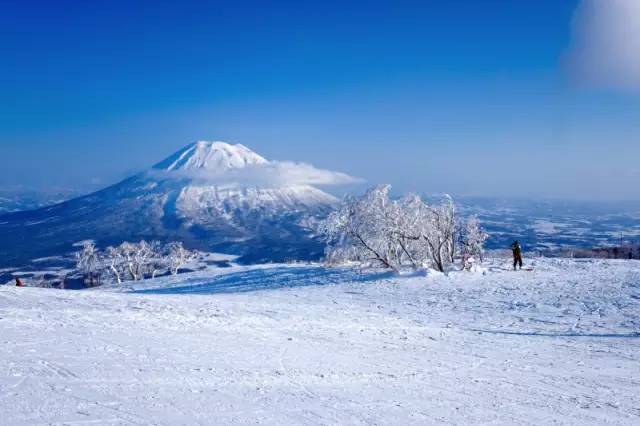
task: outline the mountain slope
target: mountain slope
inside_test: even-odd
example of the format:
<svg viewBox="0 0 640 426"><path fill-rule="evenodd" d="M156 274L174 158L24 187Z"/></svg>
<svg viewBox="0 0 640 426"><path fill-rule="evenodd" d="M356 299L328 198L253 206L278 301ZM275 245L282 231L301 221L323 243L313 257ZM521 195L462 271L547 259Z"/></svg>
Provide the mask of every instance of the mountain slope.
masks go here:
<svg viewBox="0 0 640 426"><path fill-rule="evenodd" d="M34 211L19 212L0 216L0 265L14 265L38 257L57 255L71 250L74 243L87 239L93 239L100 245L116 244L124 240L155 239L164 241L181 240L190 247L208 250L224 251L241 255L244 261L284 260L290 258L316 258L321 255L321 244L313 238L306 224L330 211L336 201L334 197L312 186L303 184L273 185L266 182L264 186L237 184L225 177L241 170L249 172L271 163L242 145L202 141L190 145L157 164L151 169L95 193Z"/></svg>

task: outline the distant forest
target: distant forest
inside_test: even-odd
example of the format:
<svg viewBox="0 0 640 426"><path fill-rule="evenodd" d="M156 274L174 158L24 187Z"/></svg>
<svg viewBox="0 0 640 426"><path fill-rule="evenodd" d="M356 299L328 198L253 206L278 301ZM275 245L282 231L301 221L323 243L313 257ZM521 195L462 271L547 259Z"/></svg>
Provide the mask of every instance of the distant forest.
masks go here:
<svg viewBox="0 0 640 426"><path fill-rule="evenodd" d="M591 248L578 248L564 249L560 251L560 256L564 257L583 258L623 259L640 259L640 244L636 245L629 245L609 247Z"/></svg>

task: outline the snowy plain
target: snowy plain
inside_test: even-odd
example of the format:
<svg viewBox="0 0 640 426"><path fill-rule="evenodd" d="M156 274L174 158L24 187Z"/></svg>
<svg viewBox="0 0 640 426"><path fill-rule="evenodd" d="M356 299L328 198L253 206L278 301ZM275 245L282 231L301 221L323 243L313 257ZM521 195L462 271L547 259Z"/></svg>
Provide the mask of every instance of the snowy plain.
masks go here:
<svg viewBox="0 0 640 426"><path fill-rule="evenodd" d="M530 260L533 271L512 272L508 259L488 259L485 272L396 276L383 272L344 268L328 269L318 265L281 265L239 266L79 291L0 286L0 425L58 424L458 424L640 424L640 261L547 259Z"/></svg>

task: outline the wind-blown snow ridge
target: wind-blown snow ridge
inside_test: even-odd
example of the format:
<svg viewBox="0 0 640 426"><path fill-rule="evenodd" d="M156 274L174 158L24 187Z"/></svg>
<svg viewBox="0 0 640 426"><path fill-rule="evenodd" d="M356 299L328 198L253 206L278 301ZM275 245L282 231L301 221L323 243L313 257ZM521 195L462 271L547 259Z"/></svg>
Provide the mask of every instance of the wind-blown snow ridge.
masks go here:
<svg viewBox="0 0 640 426"><path fill-rule="evenodd" d="M256 153L248 148L240 144L233 145L222 141L199 141L189 145L156 165L153 168L157 170L174 171L203 170L215 172L223 172L228 170L239 169L249 166L265 164L269 163L266 159Z"/></svg>

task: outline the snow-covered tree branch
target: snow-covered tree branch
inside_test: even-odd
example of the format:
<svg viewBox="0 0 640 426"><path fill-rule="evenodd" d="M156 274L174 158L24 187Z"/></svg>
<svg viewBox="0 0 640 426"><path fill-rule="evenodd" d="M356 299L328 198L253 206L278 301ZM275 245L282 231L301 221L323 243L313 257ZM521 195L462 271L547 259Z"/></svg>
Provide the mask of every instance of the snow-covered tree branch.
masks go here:
<svg viewBox="0 0 640 426"><path fill-rule="evenodd" d="M192 251L186 249L181 242L172 242L167 245L166 262L170 272L173 275L177 275L180 269L187 263L192 260L196 257L196 253Z"/></svg>
<svg viewBox="0 0 640 426"><path fill-rule="evenodd" d="M408 266L414 268L428 266L443 272L447 265L454 262L456 255L456 226L455 207L452 198L446 195L439 204L429 205L416 194L410 194L399 200L393 200L389 197L390 187L386 184L368 190L363 197L346 197L338 209L320 224L319 230L328 243L325 252L327 262L332 263L356 262L388 268L398 271L400 267ZM482 245L479 234L469 234L475 251Z"/></svg>
<svg viewBox="0 0 640 426"><path fill-rule="evenodd" d="M84 241L82 244L82 248L76 255L76 268L82 273L85 280L89 286L93 286L97 284L99 264L100 263L99 254L93 241Z"/></svg>
<svg viewBox="0 0 640 426"><path fill-rule="evenodd" d="M198 252L185 249L181 242L171 242L163 246L158 242L148 242L143 240L137 243L125 242L117 246L109 246L103 251L99 251L92 242L84 242L81 251L76 254L78 270L83 274L90 285L96 285L97 278L101 276L119 283L129 280L135 281L154 277L160 273L171 274L175 275L190 262L197 258Z"/></svg>
<svg viewBox="0 0 640 426"><path fill-rule="evenodd" d="M468 268L475 259L476 256L482 263L484 252L484 244L489 235L481 229L479 219L475 216L468 218L460 236L461 244L461 250L462 264L463 268Z"/></svg>

